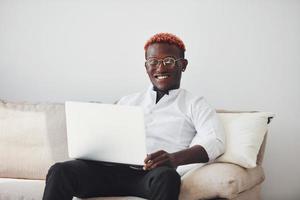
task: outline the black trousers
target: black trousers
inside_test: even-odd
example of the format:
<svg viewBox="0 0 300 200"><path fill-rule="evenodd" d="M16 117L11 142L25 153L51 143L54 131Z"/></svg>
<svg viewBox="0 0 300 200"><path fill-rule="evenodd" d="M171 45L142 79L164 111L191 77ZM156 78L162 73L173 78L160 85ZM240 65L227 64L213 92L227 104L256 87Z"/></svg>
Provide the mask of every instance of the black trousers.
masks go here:
<svg viewBox="0 0 300 200"><path fill-rule="evenodd" d="M174 169L167 167L161 167L148 171L133 169L125 165L115 165L109 166L100 162L83 160L73 160L54 164L49 170L46 179L46 184L43 197L43 200L71 200L73 196L81 198L112 196L136 196L152 200L177 200L179 195L181 179L178 173Z"/></svg>

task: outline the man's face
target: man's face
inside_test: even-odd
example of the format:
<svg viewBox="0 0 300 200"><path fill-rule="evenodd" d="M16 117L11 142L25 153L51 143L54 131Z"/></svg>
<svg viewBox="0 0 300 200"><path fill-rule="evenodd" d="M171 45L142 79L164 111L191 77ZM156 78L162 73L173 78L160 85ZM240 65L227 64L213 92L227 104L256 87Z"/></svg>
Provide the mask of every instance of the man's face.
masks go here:
<svg viewBox="0 0 300 200"><path fill-rule="evenodd" d="M147 73L153 85L153 86L162 91L167 91L173 89L178 89L180 86L181 74L185 69L187 65L187 60L183 59L179 59L181 60L176 61L175 66L171 68L164 66L163 62L160 62L158 67L154 68L150 68L145 65ZM169 57L176 59L182 58L183 56L182 50L175 45L164 43L155 43L151 45L147 48L146 55L146 60L152 58L159 59L157 60L163 59Z"/></svg>

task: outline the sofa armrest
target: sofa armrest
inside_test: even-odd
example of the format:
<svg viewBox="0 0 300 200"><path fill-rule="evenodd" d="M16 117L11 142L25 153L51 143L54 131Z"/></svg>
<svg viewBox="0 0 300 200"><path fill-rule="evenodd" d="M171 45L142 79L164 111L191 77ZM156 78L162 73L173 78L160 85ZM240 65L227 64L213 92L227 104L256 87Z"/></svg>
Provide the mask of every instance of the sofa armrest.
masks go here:
<svg viewBox="0 0 300 200"><path fill-rule="evenodd" d="M265 148L266 148L266 144L268 132L267 131L264 137L263 141L260 147L260 149L257 156L257 160L256 164L258 165L262 165L263 160L264 156Z"/></svg>
<svg viewBox="0 0 300 200"><path fill-rule="evenodd" d="M260 183L264 181L264 173L262 167L260 166L250 169L243 168L237 165L228 163L212 163L205 166L196 168L190 171L182 177L181 191L180 195L180 199L184 199L195 200L202 199L223 198L230 199L236 197L240 193L249 189Z"/></svg>

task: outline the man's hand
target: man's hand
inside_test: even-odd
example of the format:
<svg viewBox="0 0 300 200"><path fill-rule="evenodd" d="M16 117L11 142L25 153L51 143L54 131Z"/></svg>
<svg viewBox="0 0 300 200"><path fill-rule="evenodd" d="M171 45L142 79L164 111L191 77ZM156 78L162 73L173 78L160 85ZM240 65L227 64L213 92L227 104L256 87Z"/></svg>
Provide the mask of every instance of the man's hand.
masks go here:
<svg viewBox="0 0 300 200"><path fill-rule="evenodd" d="M187 149L172 153L169 153L163 150L158 151L148 155L147 156L144 161L145 164L143 168L145 170L150 170L160 166L168 166L174 168L179 167L177 166L182 165L194 163L204 163L209 161L209 159L208 155L206 151L202 146L198 145L195 145Z"/></svg>
<svg viewBox="0 0 300 200"><path fill-rule="evenodd" d="M163 150L159 150L161 151L158 151L148 155L147 156L144 161L145 164L143 168L145 170L150 170L160 166L168 166L174 168L178 167L177 166L176 158L175 158L174 154L171 154Z"/></svg>

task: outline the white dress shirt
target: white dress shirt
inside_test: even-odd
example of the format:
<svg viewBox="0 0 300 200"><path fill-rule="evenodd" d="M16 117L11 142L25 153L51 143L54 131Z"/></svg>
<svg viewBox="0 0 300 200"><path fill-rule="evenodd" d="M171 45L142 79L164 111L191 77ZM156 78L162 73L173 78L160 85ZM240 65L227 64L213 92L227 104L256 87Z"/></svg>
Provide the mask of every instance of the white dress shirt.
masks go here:
<svg viewBox="0 0 300 200"><path fill-rule="evenodd" d="M194 96L184 89L169 90L169 94L165 94L156 104L156 93L151 85L147 91L126 96L119 100L118 104L123 105L141 106L144 110L144 114L146 133L146 150L148 154L155 152L159 150L164 150L171 153L186 149L195 145L201 145L206 151L211 162L225 151L225 137L223 127L220 122L214 109L211 108L203 97ZM178 167L177 171L182 175L196 164Z"/></svg>

